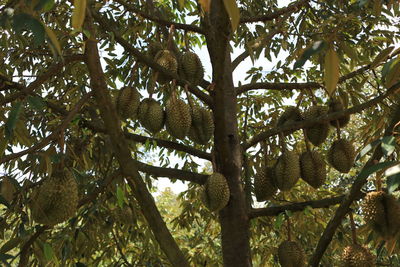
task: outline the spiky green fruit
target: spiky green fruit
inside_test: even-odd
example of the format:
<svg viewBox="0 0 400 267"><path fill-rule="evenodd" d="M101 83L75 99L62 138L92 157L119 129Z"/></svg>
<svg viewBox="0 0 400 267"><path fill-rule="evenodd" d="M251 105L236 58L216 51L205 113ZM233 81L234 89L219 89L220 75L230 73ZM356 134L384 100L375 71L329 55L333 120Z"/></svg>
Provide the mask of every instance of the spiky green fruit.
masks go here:
<svg viewBox="0 0 400 267"><path fill-rule="evenodd" d="M78 188L74 176L68 171L57 171L50 177L43 181L41 185L33 191L30 205L32 218L38 223L49 225L54 225L65 221L71 217L76 213L78 202Z"/></svg>
<svg viewBox="0 0 400 267"><path fill-rule="evenodd" d="M192 52L187 52L183 54L182 54L179 61L179 75L184 79L188 81L192 84L195 85L199 84L202 80L204 75L204 69L201 61L197 54Z"/></svg>
<svg viewBox="0 0 400 267"><path fill-rule="evenodd" d="M300 160L301 175L302 179L310 185L315 188L317 188L324 184L326 177L326 164L324 159L322 155L316 151L309 151L301 153Z"/></svg>
<svg viewBox="0 0 400 267"><path fill-rule="evenodd" d="M190 107L182 100L173 96L167 101L166 108L166 128L169 134L178 139L184 139L189 132L191 125L192 120L191 115Z"/></svg>
<svg viewBox="0 0 400 267"><path fill-rule="evenodd" d="M170 72L174 74L177 74L178 67L178 63L174 54L174 53L168 50L161 50L156 54L155 59L155 61L164 68L166 69ZM161 73L158 73L157 80L159 83L163 84L169 82L171 79L167 76Z"/></svg>
<svg viewBox="0 0 400 267"><path fill-rule="evenodd" d="M282 113L277 122L277 127L286 126L291 124L295 122L299 122L299 121L303 120L303 116L301 112L298 108L293 106L288 106L290 107L287 107L283 113ZM293 130L289 131L285 131L284 134L286 135L290 134L294 132Z"/></svg>
<svg viewBox="0 0 400 267"><path fill-rule="evenodd" d="M333 99L329 104L329 108L328 112L330 113L343 111L345 108L342 102L338 99ZM341 117L340 117L336 120L329 121L332 126L337 127L338 124L340 128L344 127L349 123L350 119L350 115L345 115Z"/></svg>
<svg viewBox="0 0 400 267"><path fill-rule="evenodd" d="M138 118L143 127L149 131L154 134L158 132L163 128L165 120L165 115L163 110L160 104L155 100L151 98L146 98L140 103L138 111Z"/></svg>
<svg viewBox="0 0 400 267"><path fill-rule="evenodd" d="M305 265L305 255L304 251L300 245L297 242L293 241L284 241L279 245L278 250L278 255L279 261L282 267L304 267Z"/></svg>
<svg viewBox="0 0 400 267"><path fill-rule="evenodd" d="M330 148L327 153L327 160L330 165L334 168L340 172L344 173L348 173L354 164L356 154L355 149L351 142L345 139L340 139L333 142Z"/></svg>
<svg viewBox="0 0 400 267"><path fill-rule="evenodd" d="M120 90L119 89L118 95L116 98L116 108L118 113L121 117L121 118L125 119L129 118L134 119L137 117L137 113L140 103L140 95L138 91L134 88L132 87L125 87Z"/></svg>
<svg viewBox="0 0 400 267"><path fill-rule="evenodd" d="M269 167L265 167L267 168L262 168L258 170L255 176L254 181L254 188L257 201L263 201L267 200L273 196L277 191L277 188L274 183L273 174L273 168Z"/></svg>
<svg viewBox="0 0 400 267"><path fill-rule="evenodd" d="M196 143L203 145L206 145L210 140L214 132L214 123L212 113L208 110L204 108L198 106L194 106L191 113L192 121L191 126L189 132L189 138Z"/></svg>
<svg viewBox="0 0 400 267"><path fill-rule="evenodd" d="M153 59L154 59L158 52L162 50L163 49L162 45L158 42L150 42L147 48L147 52L148 56L149 56Z"/></svg>
<svg viewBox="0 0 400 267"><path fill-rule="evenodd" d="M377 233L385 240L389 240L396 237L396 235L400 233L400 203L391 195L383 191L377 191L375 192L371 192L367 194L362 204L363 217L366 223Z"/></svg>
<svg viewBox="0 0 400 267"><path fill-rule="evenodd" d="M280 190L285 191L290 190L297 182L301 175L300 171L300 167L299 158L298 154L292 151L285 151L278 159L275 165L274 170L274 181L276 185Z"/></svg>
<svg viewBox="0 0 400 267"><path fill-rule="evenodd" d="M365 247L358 244L353 244L351 245L346 247L343 252L342 257L343 266L346 267L371 267L376 266L375 263L375 258L373 254Z"/></svg>
<svg viewBox="0 0 400 267"><path fill-rule="evenodd" d="M211 211L218 211L225 207L228 204L230 196L230 192L228 184L226 178L220 173L216 172L209 176L204 186L201 198L206 207Z"/></svg>
<svg viewBox="0 0 400 267"><path fill-rule="evenodd" d="M317 123L312 126L305 129L306 135L308 139L313 145L318 146L322 144L325 141L329 134L329 123L327 122L320 122L322 123ZM328 110L328 108L324 106L316 106L318 105L310 107L305 113L304 116L306 120L313 119L327 114Z"/></svg>

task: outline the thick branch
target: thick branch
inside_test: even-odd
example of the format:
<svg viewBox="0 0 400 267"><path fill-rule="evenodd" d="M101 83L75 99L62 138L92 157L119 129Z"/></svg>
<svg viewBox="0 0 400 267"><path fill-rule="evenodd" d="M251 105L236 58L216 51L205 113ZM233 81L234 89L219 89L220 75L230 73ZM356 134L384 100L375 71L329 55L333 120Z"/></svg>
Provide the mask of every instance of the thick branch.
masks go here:
<svg viewBox="0 0 400 267"><path fill-rule="evenodd" d="M18 84L14 83L12 84L18 87L16 88L18 89L22 89L17 92L10 95L0 100L0 106L13 101L19 98L29 94L31 93L40 86L46 81L50 78L53 77L60 72L65 65L71 62L76 61L83 60L83 55L75 55L73 56L68 57L62 62L61 62L51 65L46 72L37 77L37 79L31 83L26 87L21 87L16 85Z"/></svg>
<svg viewBox="0 0 400 267"><path fill-rule="evenodd" d="M100 114L103 120L109 134L115 155L118 161L123 174L126 178L148 224L161 248L173 266L180 267L190 267L188 262L172 236L159 212L152 196L138 171L137 163L132 159L128 144L121 129L119 119L107 88L106 80L102 69L96 40L92 39L88 39L86 43L86 62L89 72L91 87L95 94L96 101L100 110ZM90 15L86 16L86 24L93 39L96 36Z"/></svg>
<svg viewBox="0 0 400 267"><path fill-rule="evenodd" d="M153 166L137 161L136 162L138 166L138 170L158 177L166 177L180 180L193 182L199 184L204 184L208 176L209 175L205 175L187 171L178 169L170 168L166 168Z"/></svg>
<svg viewBox="0 0 400 267"><path fill-rule="evenodd" d="M255 145L259 142L266 139L271 136L287 131L292 130L297 130L303 128L312 126L319 122L323 122L330 121L337 119L343 116L358 113L381 102L389 96L394 94L398 92L400 87L400 82L390 88L383 94L366 102L340 112L336 112L313 119L301 121L282 127L276 127L265 131L255 136L248 142L243 144L243 148L246 150L250 147Z"/></svg>
<svg viewBox="0 0 400 267"><path fill-rule="evenodd" d="M279 17L287 13L292 13L296 12L304 5L308 3L308 0L299 0L295 2L286 7L278 9L272 12L269 12L268 14L251 17L243 17L240 19L240 23L244 23L263 22L270 21Z"/></svg>
<svg viewBox="0 0 400 267"><path fill-rule="evenodd" d="M367 181L368 176L364 175L358 175L353 184L349 192L343 200L337 210L335 214L331 219L325 229L311 258L310 257L309 266L318 267L321 259L326 250L330 243L335 233L337 228L341 223L341 222L348 212L351 205L357 198L359 194L361 189ZM397 109L393 115L392 120L386 129L384 135L385 136L391 135L394 127L400 119L400 104L398 104ZM380 145L375 150L373 154L362 170L364 170L369 167L370 167L380 160L383 154Z"/></svg>
<svg viewBox="0 0 400 267"><path fill-rule="evenodd" d="M182 79L176 74L174 74L155 62L153 59L144 54L134 47L119 34L113 30L112 23L103 17L96 13L94 13L93 16L96 20L101 26L101 27L114 34L115 40L128 52L132 55L139 61L159 72L166 76L176 80L179 85L184 86L187 84L189 84L189 91L195 95L201 100L208 105L212 107L212 100L210 96L198 89L195 85L191 84L189 82Z"/></svg>
<svg viewBox="0 0 400 267"><path fill-rule="evenodd" d="M159 17L148 14L137 8L132 5L128 4L124 1L120 0L114 0L114 2L116 2L122 5L125 9L129 11L137 14L144 18L162 25L169 27L174 24L175 29L181 29L187 31L195 32L197 33L204 34L204 30L198 26L186 24L178 23L159 18Z"/></svg>
<svg viewBox="0 0 400 267"><path fill-rule="evenodd" d="M288 211L297 212L305 210L308 206L314 209L319 208L325 208L336 205L341 203L345 196L345 195L327 198L318 200L314 200L301 202L292 204L278 206L255 209L250 210L250 218L254 218L262 216L276 216L283 212ZM365 194L361 193L357 197L357 199L363 198Z"/></svg>

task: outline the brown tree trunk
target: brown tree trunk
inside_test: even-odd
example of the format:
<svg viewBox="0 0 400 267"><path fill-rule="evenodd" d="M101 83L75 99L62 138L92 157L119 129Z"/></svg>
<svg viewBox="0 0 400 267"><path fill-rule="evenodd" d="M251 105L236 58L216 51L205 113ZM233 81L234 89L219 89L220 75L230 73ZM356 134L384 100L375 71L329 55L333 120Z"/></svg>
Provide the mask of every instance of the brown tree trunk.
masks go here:
<svg viewBox="0 0 400 267"><path fill-rule="evenodd" d="M242 161L237 120L237 108L236 93L233 85L229 42L231 31L230 21L223 4L222 0L213 0L211 4L210 12L209 16L205 18L207 43L213 69L213 81L214 87L212 94L214 106L213 111L215 123L215 155L217 171L220 172L227 178L230 190L230 200L227 206L220 212L219 217L222 231L222 247L224 266L229 267L243 267L252 266L251 259L249 239L249 220L244 192L241 181L241 173Z"/></svg>

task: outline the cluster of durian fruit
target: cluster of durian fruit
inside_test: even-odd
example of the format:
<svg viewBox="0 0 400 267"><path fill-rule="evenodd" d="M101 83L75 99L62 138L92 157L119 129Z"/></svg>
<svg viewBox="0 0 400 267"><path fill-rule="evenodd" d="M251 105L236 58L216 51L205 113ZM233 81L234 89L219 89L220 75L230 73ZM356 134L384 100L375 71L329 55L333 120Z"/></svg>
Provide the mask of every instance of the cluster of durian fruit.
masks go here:
<svg viewBox="0 0 400 267"><path fill-rule="evenodd" d="M294 151L283 149L283 151L273 166L268 166L264 165L258 170L254 180L254 184L255 194L258 201L264 201L272 197L278 190L287 191L291 189L297 182L301 178L314 188L318 188L325 183L327 173L325 160L323 155L315 150L308 150L300 155ZM339 139L333 142L327 153L327 161L333 168L342 173L348 173L354 164L356 154L355 149L352 143L346 139ZM288 125L299 121L316 118L331 112L335 112L344 110L343 104L338 100L332 100L328 107L322 106L312 106L303 115L297 107L288 107L278 119L277 126L279 127ZM319 146L328 138L330 124L336 127L344 127L351 120L348 115L338 118L337 120L317 123L305 129L306 139L315 146ZM282 134L288 135L294 131L287 131Z"/></svg>
<svg viewBox="0 0 400 267"><path fill-rule="evenodd" d="M147 130L153 134L160 132L164 126L169 134L177 139L183 139L187 136L194 142L201 145L206 145L211 138L214 131L214 125L212 113L207 109L192 101L188 96L188 104L178 96L174 90L170 95L163 108L159 102L152 98L152 89L150 90L150 96L140 101L140 93L133 87L124 87L119 91L115 101L116 109L122 119L138 119L142 126ZM182 54L177 58L173 52L167 49L163 49L160 43L154 42L149 45L148 50L148 54L156 62L173 74L179 74L179 77L191 84L196 85L202 81L204 74L204 69L200 59L194 52L186 52ZM159 72L154 72L153 78L160 84L164 84L170 81L169 77Z"/></svg>

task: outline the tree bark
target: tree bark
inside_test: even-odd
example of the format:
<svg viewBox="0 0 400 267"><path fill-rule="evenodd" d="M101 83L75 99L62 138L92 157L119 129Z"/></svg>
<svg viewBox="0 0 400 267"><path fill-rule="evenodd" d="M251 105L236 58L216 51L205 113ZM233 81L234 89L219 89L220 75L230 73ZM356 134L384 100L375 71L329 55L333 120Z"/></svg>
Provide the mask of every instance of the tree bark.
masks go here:
<svg viewBox="0 0 400 267"><path fill-rule="evenodd" d="M216 170L224 175L227 179L230 190L230 199L228 205L220 211L219 216L221 227L222 249L224 266L229 267L245 267L252 266L251 259L249 239L249 219L246 206L245 196L241 181L241 173L242 161L237 120L237 106L236 93L233 84L229 41L231 32L230 20L227 14L222 0L211 1L210 13L205 22L207 31L206 37L208 50L210 55L213 71L212 75L214 87L212 95L214 105L213 110L215 125L214 141Z"/></svg>

